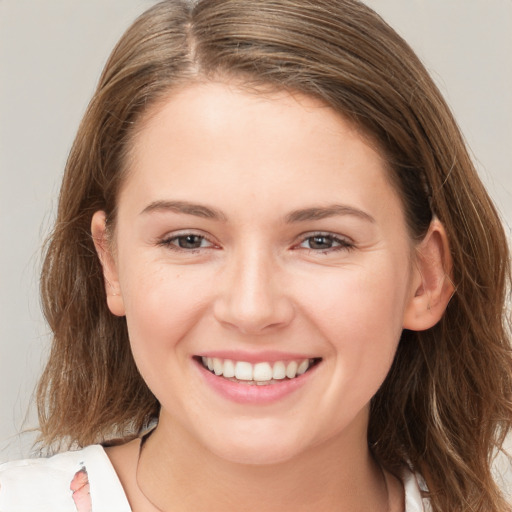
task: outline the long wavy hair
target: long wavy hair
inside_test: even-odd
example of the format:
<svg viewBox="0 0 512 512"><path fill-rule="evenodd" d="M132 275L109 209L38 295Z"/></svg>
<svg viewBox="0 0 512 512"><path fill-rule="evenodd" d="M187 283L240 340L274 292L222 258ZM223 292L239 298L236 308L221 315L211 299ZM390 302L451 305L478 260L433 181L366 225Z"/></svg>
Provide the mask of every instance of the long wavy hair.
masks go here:
<svg viewBox="0 0 512 512"><path fill-rule="evenodd" d="M507 310L510 264L507 243L497 212L477 175L460 132L442 96L410 47L372 10L356 0L201 0L197 2L166 0L147 10L126 32L111 55L78 132L66 166L55 227L47 245L41 283L44 312L54 335L51 354L38 388L41 440L46 446L84 445L138 432L159 413L159 405L137 371L130 350L125 319L113 316L107 308L101 267L90 234L91 217L96 210L105 210L111 222L115 223L116 201L129 159L132 140L146 112L176 88L196 81L234 79L248 87L297 91L314 96L352 122L375 143L387 161L391 176L403 202L411 238L421 241L434 215L441 220L448 234L453 264L453 280L456 290L441 322L425 332L404 331L390 373L372 401L368 437L374 455L387 470L397 473L404 464L421 473L427 482L433 511L502 512L509 509L492 477L491 463L512 423L512 363Z"/></svg>

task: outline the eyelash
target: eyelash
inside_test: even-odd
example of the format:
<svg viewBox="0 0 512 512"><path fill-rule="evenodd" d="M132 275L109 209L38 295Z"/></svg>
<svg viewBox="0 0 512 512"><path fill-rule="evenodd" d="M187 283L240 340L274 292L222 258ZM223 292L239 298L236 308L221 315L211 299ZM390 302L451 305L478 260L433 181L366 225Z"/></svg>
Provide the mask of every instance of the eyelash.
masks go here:
<svg viewBox="0 0 512 512"><path fill-rule="evenodd" d="M319 254L326 254L343 250L348 251L354 249L355 245L348 239L328 232L316 232L312 233L309 233L302 235L300 243L294 246L296 247L305 249L312 253ZM304 243L310 241L316 238L319 239L325 239L333 244L338 244L333 247L321 248L302 247Z"/></svg>
<svg viewBox="0 0 512 512"><path fill-rule="evenodd" d="M302 248L307 250L312 253L326 254L343 250L348 251L355 247L353 243L347 239L331 233L321 232L315 232L306 234L301 236L301 241L293 246L293 250ZM174 251L192 253L205 249L216 248L216 245L210 240L206 236L192 232L183 232L168 237L158 242L158 245L166 247ZM193 236L201 244L206 241L209 245L205 247L181 247L179 241ZM332 247L322 248L303 247L303 244L310 242L316 238L317 239L324 239L324 243L330 243ZM319 240L315 243L321 243Z"/></svg>
<svg viewBox="0 0 512 512"><path fill-rule="evenodd" d="M174 251L183 252L194 253L206 248L215 248L216 246L213 242L203 235L192 232L183 232L168 237L158 242L158 245L166 247ZM179 246L180 240L188 238L189 237L194 237L199 239L200 243L206 242L210 245L206 247L190 247L188 248Z"/></svg>

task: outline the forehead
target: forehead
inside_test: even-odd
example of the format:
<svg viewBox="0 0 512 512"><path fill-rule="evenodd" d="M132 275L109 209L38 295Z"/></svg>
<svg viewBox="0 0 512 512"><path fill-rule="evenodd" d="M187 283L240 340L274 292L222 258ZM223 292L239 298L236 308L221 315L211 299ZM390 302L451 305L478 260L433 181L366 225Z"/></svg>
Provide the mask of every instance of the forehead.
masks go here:
<svg viewBox="0 0 512 512"><path fill-rule="evenodd" d="M219 83L199 83L174 91L152 108L141 122L133 139L128 164L128 173L124 189L131 188L146 199L164 192L179 200L200 199L209 199L214 192L224 195L230 192L255 202L272 196L274 192L286 193L286 199L292 210L296 201L337 202L344 196L356 201L371 201L370 196L391 192L385 162L378 151L356 127L318 99L303 94L280 91L249 91L235 84Z"/></svg>
<svg viewBox="0 0 512 512"><path fill-rule="evenodd" d="M296 147L306 137L313 134L329 133L333 135L337 132L350 133L354 139L359 138L378 155L385 156L385 152L379 146L374 139L357 125L332 108L319 98L293 90L279 89L272 85L253 85L238 80L214 81L200 80L174 88L160 98L143 113L136 123L130 146L132 156L146 144L152 133L156 132L158 127L168 130L168 136L176 140L184 138L189 130L196 133L210 131L203 144L206 149L214 134L220 136L230 134L236 124L237 133L242 126L247 129L245 135L256 144L259 142L258 129L262 127L264 134L275 133L293 132L294 138L288 139L290 143L296 142ZM385 165L385 157L381 163Z"/></svg>

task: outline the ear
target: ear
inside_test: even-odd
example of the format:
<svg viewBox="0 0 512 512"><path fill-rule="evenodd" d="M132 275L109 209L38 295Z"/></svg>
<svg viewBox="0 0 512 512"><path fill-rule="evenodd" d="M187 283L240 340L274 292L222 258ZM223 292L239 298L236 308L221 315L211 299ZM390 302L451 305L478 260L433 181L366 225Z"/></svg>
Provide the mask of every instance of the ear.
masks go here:
<svg viewBox="0 0 512 512"><path fill-rule="evenodd" d="M452 269L452 262L447 235L444 227L438 219L433 219L425 237L416 249L416 259L412 277L413 295L406 308L404 315L403 327L410 330L420 331L425 330L435 325L441 318L455 290L451 277Z"/></svg>
<svg viewBox="0 0 512 512"><path fill-rule="evenodd" d="M125 308L120 288L116 261L112 252L112 248L108 236L106 225L106 215L104 211L98 211L94 213L91 223L91 232L95 247L103 269L104 282L109 310L116 316L125 316Z"/></svg>

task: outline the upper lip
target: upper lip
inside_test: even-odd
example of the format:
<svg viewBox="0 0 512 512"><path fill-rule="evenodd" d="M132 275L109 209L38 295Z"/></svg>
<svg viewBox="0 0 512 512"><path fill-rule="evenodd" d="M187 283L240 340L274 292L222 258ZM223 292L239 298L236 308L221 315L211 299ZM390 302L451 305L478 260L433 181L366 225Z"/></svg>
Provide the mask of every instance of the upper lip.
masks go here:
<svg viewBox="0 0 512 512"><path fill-rule="evenodd" d="M235 350L209 350L196 354L197 357L208 357L222 359L228 359L236 361L245 361L253 364L261 362L270 362L299 360L310 359L319 359L318 355L313 355L305 353L297 353L277 351L266 351L254 352Z"/></svg>

